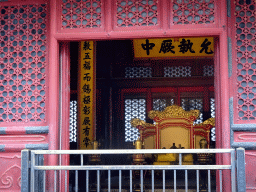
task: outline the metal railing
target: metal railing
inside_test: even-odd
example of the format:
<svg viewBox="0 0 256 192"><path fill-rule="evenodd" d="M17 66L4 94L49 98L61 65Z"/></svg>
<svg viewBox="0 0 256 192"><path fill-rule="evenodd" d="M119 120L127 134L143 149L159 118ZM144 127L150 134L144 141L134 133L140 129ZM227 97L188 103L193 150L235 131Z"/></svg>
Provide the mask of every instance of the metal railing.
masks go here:
<svg viewBox="0 0 256 192"><path fill-rule="evenodd" d="M21 182L22 192L35 191L59 191L61 187L63 191L69 191L69 172L74 171L75 183L74 191L79 192L79 171L86 172L82 176L85 183L85 188L83 191L89 192L91 189L90 181L94 182L95 191L111 191L113 177L110 176L114 171L118 172L118 186L117 191L121 192L127 185L124 186L123 172L127 172L126 177L128 178L128 189L125 190L132 192L136 183L139 187L141 191L145 190L145 185L149 185L148 180L151 180L150 186L150 190L154 191L156 187L156 180L162 184L161 190L166 192L166 182L169 182L171 177L173 183L170 188L174 191L177 191L177 175L178 171L182 170L185 172L184 176L185 183L184 190L187 192L190 188L188 180L188 171L194 170L196 181L196 186L194 190L199 192L200 188L200 172L205 171L205 175L208 179L207 184L207 190L212 192L212 180L214 179L211 171L216 170L218 182L219 191L222 191L223 179L223 170L229 170L231 179L231 184L230 188L232 192L239 191L245 191L245 174L244 149L240 148L236 149L162 149L158 150L154 149L130 150L30 150L32 151L26 149L22 151L22 184ZM84 165L84 156L93 155L104 155L137 154L168 154L173 153L179 154L179 161L177 165L104 165ZM182 165L182 154L199 154L201 153L208 154L215 154L226 155L226 157L230 158L230 164L226 165ZM53 155L57 159L63 159L63 155L80 155L80 161L79 165L61 165L61 163L57 163L54 165L47 165L47 159ZM102 177L101 172L108 172L105 176L107 183L105 187L102 187L104 181L100 181ZM144 185L145 176L146 171L151 176ZM90 179L94 170L96 179ZM167 172L171 171L172 177L168 173L168 177L166 181ZM134 180L134 175L135 171L138 177Z"/></svg>

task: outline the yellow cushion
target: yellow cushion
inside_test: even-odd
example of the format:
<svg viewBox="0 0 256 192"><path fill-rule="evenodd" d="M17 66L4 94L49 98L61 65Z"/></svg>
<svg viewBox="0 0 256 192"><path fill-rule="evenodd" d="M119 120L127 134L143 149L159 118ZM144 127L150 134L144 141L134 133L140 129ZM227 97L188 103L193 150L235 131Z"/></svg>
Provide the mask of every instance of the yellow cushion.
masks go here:
<svg viewBox="0 0 256 192"><path fill-rule="evenodd" d="M193 162L182 162L182 165L193 165Z"/></svg>
<svg viewBox="0 0 256 192"><path fill-rule="evenodd" d="M154 162L153 165L170 165L172 163L170 162L165 162L161 161L163 162Z"/></svg>
<svg viewBox="0 0 256 192"><path fill-rule="evenodd" d="M158 162L171 161L176 161L176 155L174 154L159 154L157 160Z"/></svg>
<svg viewBox="0 0 256 192"><path fill-rule="evenodd" d="M193 155L191 154L185 154L187 155L183 155L183 161L186 162L193 162Z"/></svg>

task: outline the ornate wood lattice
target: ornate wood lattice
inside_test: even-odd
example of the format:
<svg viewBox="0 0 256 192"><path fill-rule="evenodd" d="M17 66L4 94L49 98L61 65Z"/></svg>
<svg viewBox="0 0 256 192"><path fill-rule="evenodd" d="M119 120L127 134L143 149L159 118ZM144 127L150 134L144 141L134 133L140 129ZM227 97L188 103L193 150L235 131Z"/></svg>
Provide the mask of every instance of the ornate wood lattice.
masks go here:
<svg viewBox="0 0 256 192"><path fill-rule="evenodd" d="M164 77L191 77L191 66L173 66L169 67L168 65L168 67L164 67Z"/></svg>
<svg viewBox="0 0 256 192"><path fill-rule="evenodd" d="M33 121L40 122L45 121L45 116L46 108L45 104L46 96L46 78L47 56L46 36L47 30L47 4L33 4L29 5L25 5L5 6L0 8L1 32L0 38L1 43L0 50L0 122L29 122Z"/></svg>
<svg viewBox="0 0 256 192"><path fill-rule="evenodd" d="M255 110L256 100L255 95L256 91L256 87L255 83L256 77L255 73L256 71L256 64L255 60L256 56L255 47L256 44L255 39L255 16L256 18L255 6L256 2L249 0L236 0L234 5L233 14L235 18L235 38L233 43L235 44L235 61L237 69L237 100L238 116L238 120L254 120L256 116L256 108Z"/></svg>
<svg viewBox="0 0 256 192"><path fill-rule="evenodd" d="M77 117L78 119L77 114L78 116L77 111L77 101L75 100L71 100L70 103L70 115L69 134L70 132L69 137L69 142L77 142Z"/></svg>
<svg viewBox="0 0 256 192"><path fill-rule="evenodd" d="M125 99L125 142L135 141L138 139L139 135L138 129L132 127L130 121L134 118L138 118L145 121L146 117L146 100L144 99Z"/></svg>
<svg viewBox="0 0 256 192"><path fill-rule="evenodd" d="M118 27L123 27L144 26L153 26L157 25L159 20L158 17L158 11L157 13L158 7L158 1L156 0L140 0L142 1L134 0L117 0L116 3L116 17L117 17L115 25Z"/></svg>
<svg viewBox="0 0 256 192"><path fill-rule="evenodd" d="M61 3L62 12L61 15L61 28L63 29L84 28L101 28L102 26L102 1L100 0L73 0L75 1L67 0L62 0Z"/></svg>
<svg viewBox="0 0 256 192"><path fill-rule="evenodd" d="M174 0L172 5L173 11L171 17L173 17L173 24L207 24L214 23L215 21L215 9L214 4L215 4L214 0Z"/></svg>
<svg viewBox="0 0 256 192"><path fill-rule="evenodd" d="M105 30L108 36L110 31L118 31L131 30L131 26L135 30L146 30L157 29L161 30L167 26L172 27L179 24L199 24L202 28L202 24L218 24L219 21L217 11L218 5L216 0L168 0L164 2L157 0L113 0L109 1L97 0L59 0L58 19L58 29L63 32L68 32L83 31L83 32L100 31Z"/></svg>
<svg viewBox="0 0 256 192"><path fill-rule="evenodd" d="M152 68L150 67L126 67L125 70L125 78L141 78L152 77Z"/></svg>

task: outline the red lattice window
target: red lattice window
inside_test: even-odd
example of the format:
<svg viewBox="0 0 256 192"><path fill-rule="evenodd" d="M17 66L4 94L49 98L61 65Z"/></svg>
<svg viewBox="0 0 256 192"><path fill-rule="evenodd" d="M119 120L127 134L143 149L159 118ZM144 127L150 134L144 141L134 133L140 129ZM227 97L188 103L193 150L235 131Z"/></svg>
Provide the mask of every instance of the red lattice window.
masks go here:
<svg viewBox="0 0 256 192"><path fill-rule="evenodd" d="M173 98L154 98L153 101L153 110L164 111L166 107L173 105L174 105L175 102Z"/></svg>
<svg viewBox="0 0 256 192"><path fill-rule="evenodd" d="M146 117L146 99L141 99L137 98L135 99L125 99L125 142L132 142L137 140L139 136L139 132L138 129L131 126L131 120L134 118L138 118L144 121L145 121Z"/></svg>
<svg viewBox="0 0 256 192"><path fill-rule="evenodd" d="M150 67L126 67L125 70L125 78L143 78L152 77L152 68Z"/></svg>
<svg viewBox="0 0 256 192"><path fill-rule="evenodd" d="M214 76L214 65L204 65L203 68L203 76Z"/></svg>
<svg viewBox="0 0 256 192"><path fill-rule="evenodd" d="M198 99L192 98L182 98L181 101L181 105L183 109L187 111L194 110L199 110L201 112L197 120L195 120L195 124L199 124L203 122L203 98L196 98Z"/></svg>
<svg viewBox="0 0 256 192"><path fill-rule="evenodd" d="M77 101L75 100L71 100L70 103L70 110L69 127L69 134L70 132L69 142L77 142L77 121L78 117L76 116L78 116L77 109Z"/></svg>
<svg viewBox="0 0 256 192"><path fill-rule="evenodd" d="M116 13L115 26L118 27L124 27L145 26L154 26L158 25L159 20L158 13L158 8L159 10L158 4L158 0L140 0L142 1L134 0L117 0L116 3Z"/></svg>
<svg viewBox="0 0 256 192"><path fill-rule="evenodd" d="M215 1L213 0L174 0L172 5L173 13L172 11L171 16L173 19L173 24L207 24L214 23L215 21Z"/></svg>
<svg viewBox="0 0 256 192"><path fill-rule="evenodd" d="M48 10L46 4L33 4L27 5L4 6L0 8L1 32L0 38L1 43L0 50L0 122L16 122L45 121L46 101L46 78L47 54L46 50L47 14Z"/></svg>
<svg viewBox="0 0 256 192"><path fill-rule="evenodd" d="M169 67L168 65L168 67L164 67L164 77L191 77L191 66L173 66Z"/></svg>
<svg viewBox="0 0 256 192"><path fill-rule="evenodd" d="M235 45L235 62L237 66L237 96L238 120L255 120L256 115L256 111L255 107L256 103L256 99L255 95L256 91L256 83L255 85L256 77L256 64L256 60L255 44L256 46L255 37L255 16L256 18L255 11L256 2L249 0L236 0L234 5L233 14L235 17L235 36L233 44Z"/></svg>
<svg viewBox="0 0 256 192"><path fill-rule="evenodd" d="M102 11L103 7L102 4L102 0L61 0L61 7L62 11L61 16L61 29L85 28L101 28L102 26Z"/></svg>

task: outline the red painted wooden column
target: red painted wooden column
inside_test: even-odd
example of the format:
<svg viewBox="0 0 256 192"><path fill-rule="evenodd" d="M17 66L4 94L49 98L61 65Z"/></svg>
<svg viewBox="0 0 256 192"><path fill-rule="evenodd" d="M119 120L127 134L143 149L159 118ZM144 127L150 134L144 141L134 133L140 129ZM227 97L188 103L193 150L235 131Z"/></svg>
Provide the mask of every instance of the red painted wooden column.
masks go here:
<svg viewBox="0 0 256 192"><path fill-rule="evenodd" d="M47 42L49 38L49 11L48 2L44 0L29 1L2 1L0 11L1 24L0 69L0 166L0 191L21 191L21 150L26 149L48 149L49 145L48 106L48 81L47 77L48 73L48 46Z"/></svg>
<svg viewBox="0 0 256 192"><path fill-rule="evenodd" d="M256 18L255 11L256 1L240 1L236 0L231 3L231 13L229 19L229 51L230 61L229 63L230 87L232 87L230 95L230 109L231 131L231 147L242 147L246 149L245 153L246 185L246 191L256 191L256 169L255 165L256 155L255 147L256 121L256 101L255 92L256 88L255 83L256 78L255 73L256 66L255 61L256 56L255 43L255 32Z"/></svg>

